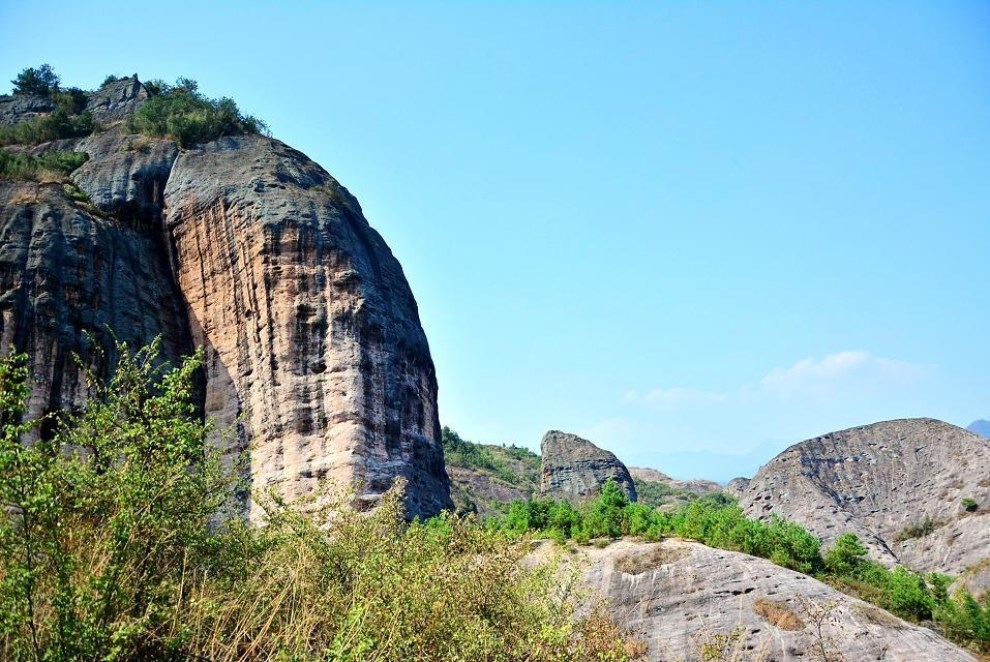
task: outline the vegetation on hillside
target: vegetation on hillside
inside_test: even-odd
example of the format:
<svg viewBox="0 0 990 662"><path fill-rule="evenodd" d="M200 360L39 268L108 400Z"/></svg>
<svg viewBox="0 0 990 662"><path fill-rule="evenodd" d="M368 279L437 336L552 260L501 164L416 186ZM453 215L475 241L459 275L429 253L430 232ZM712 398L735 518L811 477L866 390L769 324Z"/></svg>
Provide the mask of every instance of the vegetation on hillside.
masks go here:
<svg viewBox="0 0 990 662"><path fill-rule="evenodd" d="M37 156L29 155L18 155L0 149L0 178L41 181L58 181L86 162L88 156L84 153L78 152L56 151L47 152Z"/></svg>
<svg viewBox="0 0 990 662"><path fill-rule="evenodd" d="M187 78L179 78L173 86L157 79L144 84L151 96L125 123L129 131L155 136L168 136L177 141L182 148L226 136L264 132L268 129L264 122L241 112L231 98L210 99L200 93L196 82Z"/></svg>
<svg viewBox="0 0 990 662"><path fill-rule="evenodd" d="M198 418L193 398L201 354L171 370L159 360L154 347L131 354L122 346L115 376L107 385L87 374L90 396L83 411L63 413L44 427L55 431L38 439L39 421L23 422L29 390L26 356L0 358L0 659L9 660L458 660L623 660L629 657L621 632L600 608L576 620L573 579L548 566L533 568L518 561L527 548L500 531L479 527L473 519L444 516L410 524L403 520L401 484L391 490L372 514L360 515L345 507L345 497L295 506L259 494L267 513L267 527L254 527L228 515L239 484L236 471L206 442L210 429Z"/></svg>
<svg viewBox="0 0 990 662"><path fill-rule="evenodd" d="M741 552L768 559L777 564L812 576L914 622L934 621L946 637L990 653L990 596L981 603L963 590L950 597L947 590L952 578L935 573L920 574L902 567L890 570L866 558L867 550L854 534L844 534L826 554L821 553L819 540L799 525L774 517L765 522L747 519L736 502L722 494L706 496L667 513L641 503L630 503L625 494L614 482L608 481L597 500L578 508L566 502L543 499L513 502L505 515L488 521L488 527L518 535L548 537L558 541L573 540L581 543L624 536L639 536L648 540L658 540L672 536L698 541L712 547Z"/></svg>
<svg viewBox="0 0 990 662"><path fill-rule="evenodd" d="M480 444L463 439L458 433L444 425L442 432L445 462L446 466L468 469L476 473L484 475L513 489L515 493L528 497L535 496L539 490L540 478L540 456L526 448L513 445ZM470 485L460 484L455 480L452 486L452 495L460 512L471 512L496 510L506 507L507 503L476 492Z"/></svg>
<svg viewBox="0 0 990 662"><path fill-rule="evenodd" d="M676 488L662 481L646 480L634 478L637 497L637 502L652 507L670 504L685 504L702 497L698 493L685 489Z"/></svg>
<svg viewBox="0 0 990 662"><path fill-rule="evenodd" d="M85 111L87 101L85 93L81 89L74 87L64 89L60 87L60 79L48 64L44 64L36 68L26 68L12 82L14 95L30 95L48 98L54 105L54 109L50 114L42 116L15 125L0 127L0 145L19 144L36 144L53 140L85 136L96 130L97 126L91 115Z"/></svg>

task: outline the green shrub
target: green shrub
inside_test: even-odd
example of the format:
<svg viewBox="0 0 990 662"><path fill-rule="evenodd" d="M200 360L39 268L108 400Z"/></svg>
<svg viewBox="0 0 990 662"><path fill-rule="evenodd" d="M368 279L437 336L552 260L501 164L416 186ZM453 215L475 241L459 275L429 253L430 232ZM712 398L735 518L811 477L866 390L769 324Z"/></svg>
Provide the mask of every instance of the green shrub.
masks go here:
<svg viewBox="0 0 990 662"><path fill-rule="evenodd" d="M258 119L241 113L233 100L228 98L210 99L199 93L197 82L180 77L174 86L158 81L150 81L144 85L152 97L127 119L126 125L129 131L155 136L169 136L185 147L217 139L224 136L259 133L267 130L266 125Z"/></svg>
<svg viewBox="0 0 990 662"><path fill-rule="evenodd" d="M385 495L376 511L362 515L344 506L350 496L329 490L318 499L296 504L257 495L266 512L266 527L254 527L229 514L238 487L237 466L227 467L208 441L209 427L198 417L194 400L201 353L172 370L157 357L157 345L133 354L122 345L116 374L107 385L87 374L91 396L82 412L60 414L53 433L26 445L24 437L37 431L38 421L23 421L29 389L26 356L0 358L0 536L0 659L9 660L297 660L451 660L625 660L621 631L601 611L576 619L574 576L551 564L532 567L519 561L527 549L497 530L478 526L473 519L446 515L410 525L404 520L402 484Z"/></svg>
<svg viewBox="0 0 990 662"><path fill-rule="evenodd" d="M82 137L93 133L98 127L91 114L87 112L77 115L71 115L64 109L58 108L49 115L38 117L28 121L9 126L0 127L0 145L21 144L36 144L64 138Z"/></svg>
<svg viewBox="0 0 990 662"><path fill-rule="evenodd" d="M924 537L928 535L943 524L943 522L930 517L926 517L919 522L914 523L907 526L898 533L895 538L895 542L902 542L911 539Z"/></svg>
<svg viewBox="0 0 990 662"><path fill-rule="evenodd" d="M855 534L845 533L837 539L833 546L825 555L824 562L826 569L833 574L841 576L850 576L855 575L865 562L868 551Z"/></svg>
<svg viewBox="0 0 990 662"><path fill-rule="evenodd" d="M975 499L969 498L964 498L961 502L962 506L966 512L975 512L978 508L978 503Z"/></svg>
<svg viewBox="0 0 990 662"><path fill-rule="evenodd" d="M80 152L55 151L47 152L37 156L23 155L15 155L0 149L0 178L28 180L59 179L69 174L88 160L88 155Z"/></svg>

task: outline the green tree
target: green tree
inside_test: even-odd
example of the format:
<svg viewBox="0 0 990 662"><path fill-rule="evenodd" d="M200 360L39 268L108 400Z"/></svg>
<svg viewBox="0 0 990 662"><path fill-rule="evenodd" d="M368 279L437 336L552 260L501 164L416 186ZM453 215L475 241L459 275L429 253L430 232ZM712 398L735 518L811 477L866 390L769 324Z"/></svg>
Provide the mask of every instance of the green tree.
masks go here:
<svg viewBox="0 0 990 662"><path fill-rule="evenodd" d="M868 551L855 534L851 533L845 533L837 539L834 545L826 554L824 558L825 565L828 571L837 575L854 575L863 564Z"/></svg>
<svg viewBox="0 0 990 662"><path fill-rule="evenodd" d="M36 68L27 68L20 72L12 82L14 86L13 94L48 96L59 88L60 79L49 64L43 64Z"/></svg>

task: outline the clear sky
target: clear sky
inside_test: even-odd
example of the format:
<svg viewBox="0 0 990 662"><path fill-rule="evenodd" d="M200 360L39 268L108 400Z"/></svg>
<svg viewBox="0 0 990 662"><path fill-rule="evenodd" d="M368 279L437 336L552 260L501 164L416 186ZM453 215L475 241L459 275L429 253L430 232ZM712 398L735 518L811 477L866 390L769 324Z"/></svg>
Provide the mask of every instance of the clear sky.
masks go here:
<svg viewBox="0 0 990 662"><path fill-rule="evenodd" d="M577 432L616 452L627 464L653 466L676 476L724 479L748 473L787 445L831 430L898 417L931 416L962 425L990 414L990 5L985 2L495 2L491 3L9 2L0 3L0 71L7 81L25 67L49 62L68 84L94 88L109 73L171 80L181 75L196 79L208 96L233 96L244 110L268 121L274 135L315 158L353 192L401 262L416 296L438 370L441 420L471 440L537 446L547 428Z"/></svg>

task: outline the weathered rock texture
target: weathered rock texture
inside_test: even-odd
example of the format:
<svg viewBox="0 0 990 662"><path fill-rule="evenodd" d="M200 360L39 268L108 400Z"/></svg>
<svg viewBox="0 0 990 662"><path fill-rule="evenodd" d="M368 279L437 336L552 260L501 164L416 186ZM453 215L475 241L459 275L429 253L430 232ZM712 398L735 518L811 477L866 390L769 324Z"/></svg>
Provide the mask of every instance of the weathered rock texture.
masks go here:
<svg viewBox="0 0 990 662"><path fill-rule="evenodd" d="M826 659L906 661L937 660L941 662L972 661L976 658L925 628L909 624L883 610L839 592L814 579L744 554L714 549L693 542L669 540L658 543L615 542L602 550L587 546L565 557L565 562L583 570L582 581L590 591L589 604L607 599L609 615L648 646L647 660L658 661L717 659L736 660L805 660ZM532 554L535 561L554 554L547 542ZM722 657L710 656L722 641Z"/></svg>
<svg viewBox="0 0 990 662"><path fill-rule="evenodd" d="M730 480L725 486L724 491L728 494L738 499L745 493L750 483L750 479L745 477L737 477Z"/></svg>
<svg viewBox="0 0 990 662"><path fill-rule="evenodd" d="M800 523L822 538L826 546L847 530L857 534L868 547L873 558L888 565L900 563L918 570L963 574L976 591L985 586L990 563L990 441L944 422L931 419L910 419L885 422L835 432L793 445L760 469L739 500L748 516L765 518L774 513ZM975 512L968 512L962 504L966 498L976 501Z"/></svg>
<svg viewBox="0 0 990 662"><path fill-rule="evenodd" d="M90 342L112 352L111 332L136 347L161 334L167 358L176 358L202 344L206 349L204 412L234 433L224 438L231 451L247 450L254 488L274 488L289 498L311 493L324 478L356 491L358 507L371 506L398 476L406 477L408 513L429 515L452 506L440 439L435 371L415 301L398 262L365 219L356 200L321 167L279 141L261 136L228 137L182 151L170 140L127 134L119 121L148 97L138 80L124 78L90 95L88 108L105 124L104 132L37 148L85 151L91 158L70 177L90 202L76 202L60 185L0 181L0 350L29 350L38 379L32 398L32 414L79 403L84 397L71 356L76 351L87 361L93 354ZM0 98L0 117L29 118L41 106Z"/></svg>
<svg viewBox="0 0 990 662"><path fill-rule="evenodd" d="M636 501L636 492L633 480L624 464L612 453L596 446L591 442L575 435L553 430L546 433L541 442L542 465L541 470L541 495L575 503L598 496L603 485L610 477L625 491L631 501Z"/></svg>

